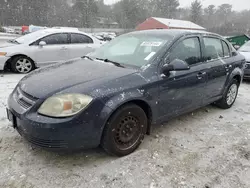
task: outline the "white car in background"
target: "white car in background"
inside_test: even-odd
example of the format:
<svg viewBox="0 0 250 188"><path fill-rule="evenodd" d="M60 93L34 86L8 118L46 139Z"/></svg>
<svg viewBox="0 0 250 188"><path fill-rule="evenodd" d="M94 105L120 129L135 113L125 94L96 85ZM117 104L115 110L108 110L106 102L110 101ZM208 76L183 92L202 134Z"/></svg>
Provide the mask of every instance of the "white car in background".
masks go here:
<svg viewBox="0 0 250 188"><path fill-rule="evenodd" d="M37 68L58 62L63 62L77 58L81 57L93 51L97 48L101 46L103 42L92 36L74 29L57 29L53 28L49 29L40 30L6 42L0 42L0 70L10 69L11 71L21 73L27 73Z"/></svg>
<svg viewBox="0 0 250 188"><path fill-rule="evenodd" d="M15 29L7 27L2 27L5 31L7 33L14 34L15 33Z"/></svg>

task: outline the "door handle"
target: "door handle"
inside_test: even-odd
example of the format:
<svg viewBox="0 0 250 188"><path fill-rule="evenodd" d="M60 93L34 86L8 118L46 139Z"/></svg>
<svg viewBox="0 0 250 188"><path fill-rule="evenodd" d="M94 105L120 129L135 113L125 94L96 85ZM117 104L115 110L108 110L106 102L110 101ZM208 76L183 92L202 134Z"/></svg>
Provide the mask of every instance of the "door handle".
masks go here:
<svg viewBox="0 0 250 188"><path fill-rule="evenodd" d="M205 75L208 73L204 72L199 72L197 75L197 79L201 80L204 76Z"/></svg>

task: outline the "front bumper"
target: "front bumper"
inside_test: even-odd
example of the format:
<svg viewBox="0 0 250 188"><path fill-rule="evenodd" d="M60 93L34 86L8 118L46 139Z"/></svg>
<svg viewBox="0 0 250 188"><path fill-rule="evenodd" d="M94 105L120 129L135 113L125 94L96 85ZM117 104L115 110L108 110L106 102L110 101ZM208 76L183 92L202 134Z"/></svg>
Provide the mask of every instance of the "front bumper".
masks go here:
<svg viewBox="0 0 250 188"><path fill-rule="evenodd" d="M8 103L8 108L10 113L14 115L14 126L21 136L31 143L35 145L40 147L45 148L56 150L71 150L93 148L97 147L100 143L103 129L106 121L108 117L112 110L101 103L97 101L92 103L85 111L73 117L67 118L52 118L40 115L36 113L36 110L32 109L33 107L28 110L24 110L22 106L18 102L12 94L9 98Z"/></svg>
<svg viewBox="0 0 250 188"><path fill-rule="evenodd" d="M9 58L9 57L4 56L0 56L0 70L4 70L5 63L6 63Z"/></svg>
<svg viewBox="0 0 250 188"><path fill-rule="evenodd" d="M244 79L250 79L250 64L246 64L246 69L244 71Z"/></svg>

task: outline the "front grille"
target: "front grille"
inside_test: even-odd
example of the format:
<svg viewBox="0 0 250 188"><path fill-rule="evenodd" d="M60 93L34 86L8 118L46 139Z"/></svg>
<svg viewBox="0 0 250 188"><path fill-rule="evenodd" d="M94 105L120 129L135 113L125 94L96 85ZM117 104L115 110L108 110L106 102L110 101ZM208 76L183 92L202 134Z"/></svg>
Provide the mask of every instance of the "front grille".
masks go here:
<svg viewBox="0 0 250 188"><path fill-rule="evenodd" d="M245 66L245 69L250 69L250 62L247 62Z"/></svg>
<svg viewBox="0 0 250 188"><path fill-rule="evenodd" d="M23 137L29 142L37 146L44 148L59 149L68 148L68 143L64 141L60 140L46 140L34 137L30 135L24 133L24 131L19 127L16 128L19 134Z"/></svg>
<svg viewBox="0 0 250 188"><path fill-rule="evenodd" d="M15 92L14 95L14 97L19 104L24 108L27 109L33 106L35 103L37 99L37 98L34 97L28 94L23 91L18 87Z"/></svg>

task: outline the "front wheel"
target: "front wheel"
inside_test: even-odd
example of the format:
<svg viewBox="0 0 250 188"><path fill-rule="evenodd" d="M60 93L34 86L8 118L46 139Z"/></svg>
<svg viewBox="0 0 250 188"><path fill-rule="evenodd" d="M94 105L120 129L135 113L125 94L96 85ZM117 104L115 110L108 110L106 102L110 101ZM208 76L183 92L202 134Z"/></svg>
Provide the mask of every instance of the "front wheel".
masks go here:
<svg viewBox="0 0 250 188"><path fill-rule="evenodd" d="M107 123L105 127L103 135L101 144L105 151L113 155L119 156L123 156L127 155L131 153L138 148L145 136L147 129L147 117L144 111L138 106L134 104L129 104L120 108L115 112Z"/></svg>
<svg viewBox="0 0 250 188"><path fill-rule="evenodd" d="M227 89L227 90L223 96L223 98L217 102L216 103L217 106L223 109L227 109L231 108L234 103L236 99L238 94L239 82L237 80L233 79L230 84L228 88Z"/></svg>
<svg viewBox="0 0 250 188"><path fill-rule="evenodd" d="M13 72L22 73L20 74L25 74L30 72L35 68L34 63L30 58L23 56L16 56L18 57L14 57L11 62L11 68Z"/></svg>

